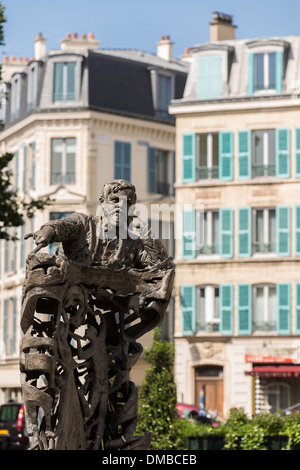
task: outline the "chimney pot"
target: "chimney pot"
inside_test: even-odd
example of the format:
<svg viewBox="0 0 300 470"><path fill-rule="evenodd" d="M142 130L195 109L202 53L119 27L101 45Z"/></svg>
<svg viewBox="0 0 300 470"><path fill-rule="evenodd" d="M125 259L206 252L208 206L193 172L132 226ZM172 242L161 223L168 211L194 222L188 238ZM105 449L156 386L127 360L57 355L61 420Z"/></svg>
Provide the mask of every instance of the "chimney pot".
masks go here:
<svg viewBox="0 0 300 470"><path fill-rule="evenodd" d="M12 56L11 58L11 62L15 62L16 59L15 56Z"/></svg>
<svg viewBox="0 0 300 470"><path fill-rule="evenodd" d="M81 37L81 38L85 40L86 38L86 34L82 34Z"/></svg>
<svg viewBox="0 0 300 470"><path fill-rule="evenodd" d="M91 40L95 39L94 38L94 34L93 33L89 33L88 35L88 39Z"/></svg>
<svg viewBox="0 0 300 470"><path fill-rule="evenodd" d="M70 39L71 38L71 34L70 33L66 33L66 39Z"/></svg>
<svg viewBox="0 0 300 470"><path fill-rule="evenodd" d="M73 33L73 39L77 39L78 36L77 33Z"/></svg>
<svg viewBox="0 0 300 470"><path fill-rule="evenodd" d="M8 62L8 56L4 56L3 58L3 62L6 62L4 63Z"/></svg>

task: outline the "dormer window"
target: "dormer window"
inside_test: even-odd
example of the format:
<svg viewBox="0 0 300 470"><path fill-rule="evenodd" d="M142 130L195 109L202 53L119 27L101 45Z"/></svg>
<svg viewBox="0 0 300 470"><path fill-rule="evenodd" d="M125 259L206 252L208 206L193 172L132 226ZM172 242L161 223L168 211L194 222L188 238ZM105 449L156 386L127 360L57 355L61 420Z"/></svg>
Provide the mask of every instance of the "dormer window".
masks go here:
<svg viewBox="0 0 300 470"><path fill-rule="evenodd" d="M36 106L37 90L37 75L38 71L35 63L29 70L28 77L28 89L27 102L27 106L28 110L29 110Z"/></svg>
<svg viewBox="0 0 300 470"><path fill-rule="evenodd" d="M11 94L11 116L12 120L17 119L19 115L20 107L21 86L21 78L22 77L18 76L13 79L12 83Z"/></svg>
<svg viewBox="0 0 300 470"><path fill-rule="evenodd" d="M157 68L151 70L151 80L153 99L153 104L156 116L163 118L169 118L171 117L168 111L169 106L172 99L174 99L175 93L175 76L171 73L167 72L163 69L155 69Z"/></svg>
<svg viewBox="0 0 300 470"><path fill-rule="evenodd" d="M269 89L276 89L276 56L275 51L271 53L262 53L254 54L254 91L258 90Z"/></svg>
<svg viewBox="0 0 300 470"><path fill-rule="evenodd" d="M64 101L72 101L76 100L76 62L56 62L54 65L54 71L53 94L53 102Z"/></svg>
<svg viewBox="0 0 300 470"><path fill-rule="evenodd" d="M286 52L288 48L288 44L284 41L270 40L265 40L253 41L247 44L249 49L248 91L248 94L258 94L264 92L273 92L282 93L283 81L285 73L285 64Z"/></svg>

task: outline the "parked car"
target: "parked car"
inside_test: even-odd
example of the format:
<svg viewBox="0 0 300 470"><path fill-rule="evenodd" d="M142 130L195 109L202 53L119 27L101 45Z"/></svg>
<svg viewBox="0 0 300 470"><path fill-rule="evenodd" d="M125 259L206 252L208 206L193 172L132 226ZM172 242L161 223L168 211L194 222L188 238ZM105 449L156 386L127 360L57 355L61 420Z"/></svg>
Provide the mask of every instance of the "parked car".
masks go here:
<svg viewBox="0 0 300 470"><path fill-rule="evenodd" d="M29 442L28 436L25 425L24 408L23 403L16 402L10 399L8 402L0 406L0 433L2 446L3 450L5 448L13 450L24 450L28 448Z"/></svg>
<svg viewBox="0 0 300 470"><path fill-rule="evenodd" d="M209 413L205 411L201 413L198 407L194 405L190 405L182 403L177 403L176 406L178 413L179 417L182 418L190 418L199 423L208 424L212 426L212 427L216 427L220 425L220 422L214 417L209 415Z"/></svg>

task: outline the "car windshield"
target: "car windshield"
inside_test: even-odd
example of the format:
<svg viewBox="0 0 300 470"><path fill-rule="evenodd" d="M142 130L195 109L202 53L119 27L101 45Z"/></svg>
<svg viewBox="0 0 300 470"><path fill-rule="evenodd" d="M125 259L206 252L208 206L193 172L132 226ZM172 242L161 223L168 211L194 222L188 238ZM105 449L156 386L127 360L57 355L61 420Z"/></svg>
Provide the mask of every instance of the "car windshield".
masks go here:
<svg viewBox="0 0 300 470"><path fill-rule="evenodd" d="M18 412L20 407L20 405L15 404L17 405L8 405L10 406L5 405L1 407L0 408L0 421L16 421L18 416Z"/></svg>

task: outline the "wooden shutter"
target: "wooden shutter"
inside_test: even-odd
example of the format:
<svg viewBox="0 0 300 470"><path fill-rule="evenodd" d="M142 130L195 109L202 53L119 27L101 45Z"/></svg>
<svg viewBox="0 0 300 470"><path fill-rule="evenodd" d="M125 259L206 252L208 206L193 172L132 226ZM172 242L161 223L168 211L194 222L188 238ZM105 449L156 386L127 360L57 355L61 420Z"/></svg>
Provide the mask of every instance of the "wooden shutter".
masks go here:
<svg viewBox="0 0 300 470"><path fill-rule="evenodd" d="M278 312L277 321L277 330L278 334L290 334L290 324L291 308L290 304L291 300L291 294L290 283L282 283L276 285L277 299Z"/></svg>
<svg viewBox="0 0 300 470"><path fill-rule="evenodd" d="M148 192L151 193L155 193L157 192L156 183L156 148L154 147L148 147L148 156L147 160L148 172Z"/></svg>
<svg viewBox="0 0 300 470"><path fill-rule="evenodd" d="M253 53L249 53L248 58L248 94L251 95L253 94L254 90L254 55Z"/></svg>
<svg viewBox="0 0 300 470"><path fill-rule="evenodd" d="M220 328L222 334L226 334L231 335L233 334L233 284L224 284L220 286L220 317L221 321Z"/></svg>
<svg viewBox="0 0 300 470"><path fill-rule="evenodd" d="M251 246L252 241L251 232L251 208L248 207L244 208L240 208L238 211L238 257L247 257L251 256L251 251L252 253Z"/></svg>
<svg viewBox="0 0 300 470"><path fill-rule="evenodd" d="M290 208L286 206L276 206L276 220L277 252L278 256L290 256L290 240L291 236L290 231Z"/></svg>
<svg viewBox="0 0 300 470"><path fill-rule="evenodd" d="M296 206L295 209L295 254L296 256L300 256L300 206Z"/></svg>
<svg viewBox="0 0 300 470"><path fill-rule="evenodd" d="M300 128L296 128L295 131L295 160L296 158L295 167L295 175L296 177L300 177Z"/></svg>
<svg viewBox="0 0 300 470"><path fill-rule="evenodd" d="M219 133L219 178L222 180L226 180L228 181L233 179L233 133L230 131L223 131Z"/></svg>
<svg viewBox="0 0 300 470"><path fill-rule="evenodd" d="M295 332L296 334L300 334L300 282L296 282L295 285Z"/></svg>
<svg viewBox="0 0 300 470"><path fill-rule="evenodd" d="M251 334L252 328L252 289L251 285L245 284L239 284L238 287L238 334Z"/></svg>
<svg viewBox="0 0 300 470"><path fill-rule="evenodd" d="M196 142L196 138L195 134L183 134L183 152L182 161L183 171L182 182L186 183L195 182L195 162Z"/></svg>
<svg viewBox="0 0 300 470"><path fill-rule="evenodd" d="M276 91L279 93L283 92L282 91L282 86L283 66L283 55L282 51L276 51L276 66L275 77Z"/></svg>
<svg viewBox="0 0 300 470"><path fill-rule="evenodd" d="M196 217L194 209L188 209L183 211L182 221L183 233L182 232L183 238L182 255L183 259L190 259L195 257L195 243L196 239L195 222L195 217Z"/></svg>
<svg viewBox="0 0 300 470"><path fill-rule="evenodd" d="M276 131L276 176L282 178L290 178L290 133L289 129L283 128L277 128Z"/></svg>
<svg viewBox="0 0 300 470"><path fill-rule="evenodd" d="M199 57L198 68L198 95L199 99L206 99L217 98L221 96L222 92L222 84L221 67L222 59L220 55L207 55L205 56Z"/></svg>
<svg viewBox="0 0 300 470"><path fill-rule="evenodd" d="M238 136L238 176L240 180L245 180L251 178L251 130L244 130L243 131L239 131Z"/></svg>
<svg viewBox="0 0 300 470"><path fill-rule="evenodd" d="M181 285L181 295L182 317L182 333L185 335L189 335L195 333L195 306L196 298L195 300L196 287L192 285Z"/></svg>
<svg viewBox="0 0 300 470"><path fill-rule="evenodd" d="M124 179L129 182L131 178L131 143L115 141L114 158L114 175L115 179Z"/></svg>
<svg viewBox="0 0 300 470"><path fill-rule="evenodd" d="M219 218L220 234L219 238L220 242L220 255L224 258L232 258L233 254L233 213L232 209L219 209Z"/></svg>

